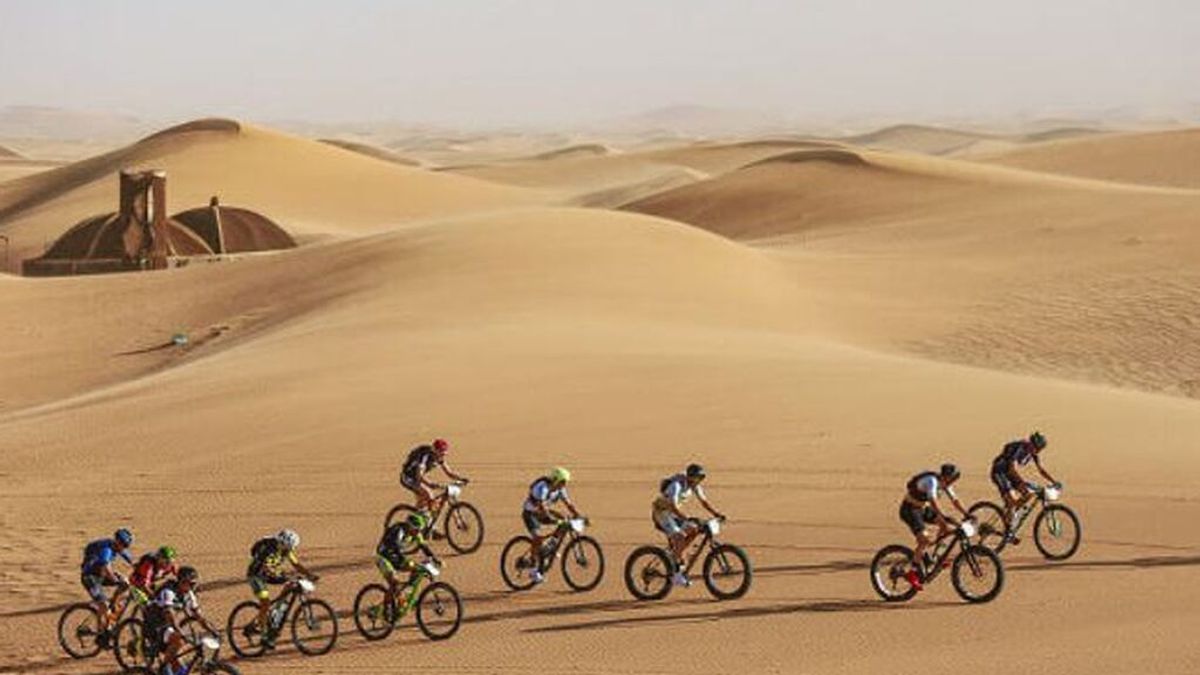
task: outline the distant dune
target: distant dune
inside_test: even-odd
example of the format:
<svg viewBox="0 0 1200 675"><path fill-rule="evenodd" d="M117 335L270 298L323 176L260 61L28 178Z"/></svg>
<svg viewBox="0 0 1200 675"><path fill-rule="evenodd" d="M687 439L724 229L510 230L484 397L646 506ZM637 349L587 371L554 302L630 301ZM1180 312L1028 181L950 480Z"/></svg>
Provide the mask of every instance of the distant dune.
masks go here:
<svg viewBox="0 0 1200 675"><path fill-rule="evenodd" d="M1152 185L1192 188L1200 188L1200 128L1172 131L1078 136L1012 150L989 159L996 164L1106 180Z"/></svg>
<svg viewBox="0 0 1200 675"><path fill-rule="evenodd" d="M0 159L18 159L22 158L22 155L14 150L7 148L0 144Z"/></svg>
<svg viewBox="0 0 1200 675"><path fill-rule="evenodd" d="M536 155L534 159L550 160L584 156L600 156L612 154L611 148L601 144L590 143L570 146L568 147L549 151Z"/></svg>
<svg viewBox="0 0 1200 675"><path fill-rule="evenodd" d="M402 156L384 148L364 143L340 139L319 139L324 143L367 156L405 166L419 166L420 162Z"/></svg>

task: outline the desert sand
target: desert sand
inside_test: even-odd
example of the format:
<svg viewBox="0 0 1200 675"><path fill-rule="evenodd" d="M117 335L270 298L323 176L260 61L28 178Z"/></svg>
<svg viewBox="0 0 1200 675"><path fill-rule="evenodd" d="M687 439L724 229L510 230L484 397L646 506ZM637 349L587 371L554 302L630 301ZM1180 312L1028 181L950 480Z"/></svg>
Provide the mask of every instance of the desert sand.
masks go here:
<svg viewBox="0 0 1200 675"><path fill-rule="evenodd" d="M744 138L642 149L576 142L455 159L448 148L422 166L227 120L202 120L80 162L0 183L0 233L10 238L14 264L85 216L112 209L117 169L166 168L171 208L200 205L211 195L267 213L302 241L298 249L161 272L43 280L0 274L0 525L0 672L111 673L111 660L71 663L54 643L60 608L81 598L77 561L84 542L128 524L142 549L169 541L205 576L201 604L222 625L233 604L250 596L242 578L251 542L286 525L301 531L303 558L323 574L319 595L347 611L358 588L378 577L370 561L385 510L407 497L396 481L408 448L444 435L489 528L484 547L471 556L447 556L446 576L465 596L465 624L451 641L432 644L408 627L382 643L365 643L344 613L338 647L314 660L286 648L264 661L238 663L244 672L394 672L399 668L481 673L545 670L546 658L575 673L744 673L1011 672L1014 667L1065 673L1198 672L1200 461L1198 236L1200 198L1190 132L1007 139L983 156L951 149L981 140L964 131L938 139L908 132L861 139ZM943 578L908 605L886 605L871 590L866 569L876 548L911 539L895 512L908 476L951 459L964 468L963 500L996 498L985 472L1002 443L1037 428L1050 436L1046 465L1066 482L1066 499L1083 517L1084 546L1070 562L1045 563L1028 542L1004 554L1009 576L1001 597L984 606L963 605ZM747 598L720 604L695 587L659 603L635 603L620 581L624 557L637 545L658 541L648 511L659 479L695 459L709 467L708 495L730 516L724 537L749 551L757 573ZM558 463L573 469L572 491L608 555L605 581L589 595L567 593L560 576L524 595L506 592L497 570L500 546L521 529L518 509L529 481ZM188 348L163 347L179 331L194 337Z"/></svg>

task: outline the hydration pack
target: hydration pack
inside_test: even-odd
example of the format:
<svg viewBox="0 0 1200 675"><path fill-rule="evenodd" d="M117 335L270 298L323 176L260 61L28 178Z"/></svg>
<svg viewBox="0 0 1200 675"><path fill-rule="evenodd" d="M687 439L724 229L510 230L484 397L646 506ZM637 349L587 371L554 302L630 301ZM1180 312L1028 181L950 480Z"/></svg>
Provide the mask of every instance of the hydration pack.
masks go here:
<svg viewBox="0 0 1200 675"><path fill-rule="evenodd" d="M915 500L921 502L925 502L930 500L937 495L927 495L919 490L917 485L923 478L930 477L937 478L938 474L932 471L928 471L917 474L908 480L907 487L907 491L910 497Z"/></svg>
<svg viewBox="0 0 1200 675"><path fill-rule="evenodd" d="M91 562L99 557L103 549L110 545L109 539L100 539L91 542L86 545L83 554L83 559L82 566L86 568Z"/></svg>

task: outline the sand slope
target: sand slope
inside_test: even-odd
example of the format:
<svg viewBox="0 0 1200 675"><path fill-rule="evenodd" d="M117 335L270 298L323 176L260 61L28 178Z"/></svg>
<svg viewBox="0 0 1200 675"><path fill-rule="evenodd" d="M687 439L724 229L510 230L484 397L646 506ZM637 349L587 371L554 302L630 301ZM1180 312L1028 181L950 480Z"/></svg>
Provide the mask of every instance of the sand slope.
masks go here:
<svg viewBox="0 0 1200 675"><path fill-rule="evenodd" d="M992 162L1003 165L1078 176L1141 184L1194 188L1200 188L1200 163L1196 160L1200 149L1200 128L1172 131L1119 134L1063 140L1021 148L990 158Z"/></svg>

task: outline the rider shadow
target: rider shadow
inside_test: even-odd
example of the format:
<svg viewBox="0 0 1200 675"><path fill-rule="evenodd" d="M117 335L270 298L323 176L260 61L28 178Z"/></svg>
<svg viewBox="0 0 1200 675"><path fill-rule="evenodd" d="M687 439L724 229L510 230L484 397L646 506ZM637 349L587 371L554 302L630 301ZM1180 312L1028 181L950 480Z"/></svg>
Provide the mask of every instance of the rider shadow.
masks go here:
<svg viewBox="0 0 1200 675"><path fill-rule="evenodd" d="M953 606L961 606L961 603L948 601L901 605L885 603L877 599L843 600L834 599L789 603L778 603L766 606L750 607L740 607L676 614L658 614L646 616L622 617L525 629L529 633L548 633L638 626L648 624L694 623L711 621L745 619L794 614L819 613L906 611L934 609ZM699 600L703 603L712 604L707 600Z"/></svg>
<svg viewBox="0 0 1200 675"><path fill-rule="evenodd" d="M1109 569L1151 569L1158 568L1195 566L1200 565L1200 555L1184 556L1164 556L1148 556L1130 559L1112 560L1078 561L1054 562L1036 562L1008 565L1007 569L1015 571L1089 571Z"/></svg>

